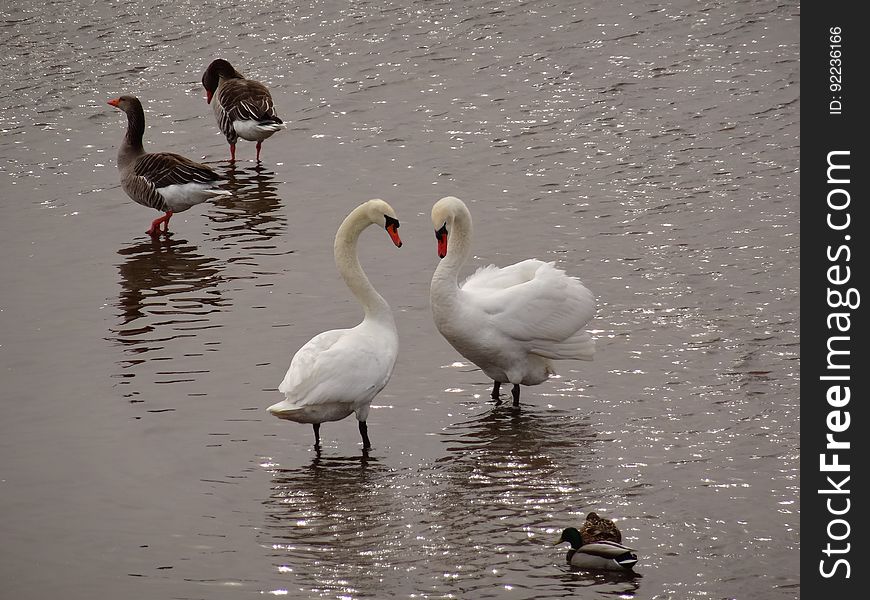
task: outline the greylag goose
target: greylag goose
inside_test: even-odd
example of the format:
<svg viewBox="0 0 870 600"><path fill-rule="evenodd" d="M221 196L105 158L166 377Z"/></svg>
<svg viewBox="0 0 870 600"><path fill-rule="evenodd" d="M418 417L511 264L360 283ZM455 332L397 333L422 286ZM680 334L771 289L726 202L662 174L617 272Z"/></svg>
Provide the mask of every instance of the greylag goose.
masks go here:
<svg viewBox="0 0 870 600"><path fill-rule="evenodd" d="M620 570L632 570L638 559L633 549L623 545L621 532L612 520L601 517L591 511L580 530L570 527L563 530L555 545L568 541L571 545L566 557L567 564L577 567L591 569Z"/></svg>
<svg viewBox="0 0 870 600"><path fill-rule="evenodd" d="M146 233L152 236L169 235L168 223L174 213L185 211L191 207L215 196L231 195L230 192L216 187L223 178L207 166L173 153L145 153L142 141L145 128L144 112L138 97L125 95L108 101L108 104L121 110L127 115L128 125L125 138L119 149L117 161L122 187L129 197L138 203L165 213L162 217L155 219Z"/></svg>
<svg viewBox="0 0 870 600"><path fill-rule="evenodd" d="M358 237L370 224L384 228L397 248L403 245L398 233L399 223L392 207L382 200L374 199L360 205L347 216L338 229L334 244L334 255L337 268L348 287L364 308L363 321L353 328L326 331L315 336L296 352L278 389L285 396L284 400L267 408L269 412L279 418L313 425L316 450L320 448L320 423L328 421L338 421L355 412L365 451L371 447L366 422L372 400L390 380L398 354L398 334L390 307L369 281L360 264L357 251Z"/></svg>
<svg viewBox="0 0 870 600"><path fill-rule="evenodd" d="M202 76L202 83L207 93L207 103L211 104L220 129L225 136L230 147L232 161L235 161L235 146L238 138L256 142L256 160L259 161L262 142L276 132L286 127L282 120L276 114L269 89L260 82L247 79L226 60L216 59L208 67Z"/></svg>
<svg viewBox="0 0 870 600"><path fill-rule="evenodd" d="M530 259L502 268L491 265L478 270L459 285L457 275L471 253L472 219L467 206L457 197L444 197L433 206L431 216L435 230L438 256L442 258L431 279L430 302L436 327L445 339L462 355L475 364L493 381L492 398L500 403L499 390L502 383L512 383L513 405L519 405L520 386L541 384L554 372L551 361L558 359L592 360L595 352L594 340L584 328L594 315L595 301L592 293L577 279L556 268L553 263Z"/></svg>

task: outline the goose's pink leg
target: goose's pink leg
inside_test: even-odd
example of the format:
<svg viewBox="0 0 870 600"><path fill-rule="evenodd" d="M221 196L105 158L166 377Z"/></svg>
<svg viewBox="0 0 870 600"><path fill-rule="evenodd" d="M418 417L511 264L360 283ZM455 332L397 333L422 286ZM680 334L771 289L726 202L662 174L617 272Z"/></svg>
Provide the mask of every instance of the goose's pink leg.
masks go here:
<svg viewBox="0 0 870 600"><path fill-rule="evenodd" d="M171 217L173 213L172 211L167 211L166 214L158 218L153 221L150 228L145 232L153 237L157 237L162 233L168 233L168 222ZM160 226L162 223L164 226L162 230Z"/></svg>

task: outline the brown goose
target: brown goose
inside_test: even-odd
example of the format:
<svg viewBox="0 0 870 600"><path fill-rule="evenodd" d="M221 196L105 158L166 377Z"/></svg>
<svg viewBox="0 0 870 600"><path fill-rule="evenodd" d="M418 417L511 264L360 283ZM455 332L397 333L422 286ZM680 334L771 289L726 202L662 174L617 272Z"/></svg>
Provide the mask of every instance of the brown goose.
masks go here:
<svg viewBox="0 0 870 600"><path fill-rule="evenodd" d="M259 163L261 142L286 126L276 114L271 95L267 87L259 82L247 79L226 60L218 59L212 62L203 74L202 83L207 93L207 102L212 104L213 110L220 129L225 136L230 147L232 161L235 161L235 146L238 138L256 142L256 159Z"/></svg>
<svg viewBox="0 0 870 600"><path fill-rule="evenodd" d="M142 142L145 126L144 112L139 98L125 95L108 101L108 104L120 109L127 115L128 126L125 138L119 149L117 161L122 187L129 197L138 203L165 213L162 217L154 220L146 233L152 236L169 235L168 224L171 217L175 212L181 212L214 196L231 195L231 193L216 187L224 178L207 166L173 153L145 153Z"/></svg>

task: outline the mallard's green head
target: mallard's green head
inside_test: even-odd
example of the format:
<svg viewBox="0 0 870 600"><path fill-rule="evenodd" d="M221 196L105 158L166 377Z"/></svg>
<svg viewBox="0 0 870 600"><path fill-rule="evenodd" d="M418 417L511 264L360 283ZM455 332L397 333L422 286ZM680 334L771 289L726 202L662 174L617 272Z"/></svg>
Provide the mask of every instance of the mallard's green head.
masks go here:
<svg viewBox="0 0 870 600"><path fill-rule="evenodd" d="M579 549L583 544L581 534L577 529L573 527L564 529L559 539L553 545L557 545L564 542L570 542L572 549Z"/></svg>

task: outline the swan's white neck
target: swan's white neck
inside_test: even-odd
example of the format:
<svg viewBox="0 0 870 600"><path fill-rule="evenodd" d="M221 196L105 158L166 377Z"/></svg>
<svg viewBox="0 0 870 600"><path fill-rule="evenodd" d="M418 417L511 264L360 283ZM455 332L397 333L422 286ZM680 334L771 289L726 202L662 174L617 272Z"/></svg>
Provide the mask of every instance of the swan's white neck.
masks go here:
<svg viewBox="0 0 870 600"><path fill-rule="evenodd" d="M362 268L358 258L357 247L357 242L362 231L373 223L367 215L364 207L360 206L349 214L342 223L337 232L334 245L334 253L336 265L340 274L348 287L363 307L365 314L365 319L373 319L392 322L393 318L390 308L386 301L373 287Z"/></svg>
<svg viewBox="0 0 870 600"><path fill-rule="evenodd" d="M464 206L452 215L447 224L448 232L447 254L439 263L433 275L430 290L430 295L434 306L437 302L444 306L455 302L460 290L458 284L459 271L470 255L471 249L471 239L473 231L471 216Z"/></svg>

